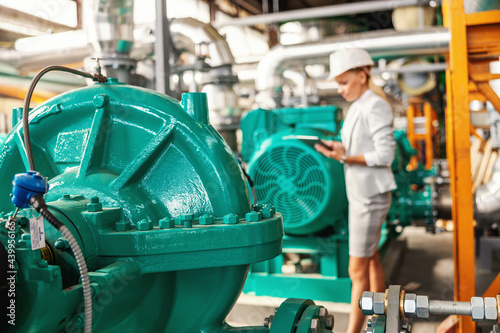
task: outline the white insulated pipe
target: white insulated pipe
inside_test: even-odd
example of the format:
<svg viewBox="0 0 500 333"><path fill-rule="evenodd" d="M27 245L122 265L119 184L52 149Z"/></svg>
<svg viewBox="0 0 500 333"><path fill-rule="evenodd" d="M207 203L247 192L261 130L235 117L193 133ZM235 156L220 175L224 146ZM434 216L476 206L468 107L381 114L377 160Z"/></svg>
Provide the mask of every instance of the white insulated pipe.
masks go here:
<svg viewBox="0 0 500 333"><path fill-rule="evenodd" d="M213 24L217 29L226 26L245 26L261 24L267 24L316 18L333 17L365 13L385 11L400 7L428 5L429 1L421 0L402 0L382 1L379 0L375 1L367 1L335 5L301 9L268 14L258 15L229 20Z"/></svg>
<svg viewBox="0 0 500 333"><path fill-rule="evenodd" d="M421 29L416 31L400 32L393 30L376 31L357 34L351 34L324 40L319 42L282 46L284 45L279 45L270 50L259 63L257 69L256 87L257 91L264 91L271 90L281 84L277 74L280 67L289 62L312 63L328 62L328 56L334 51L345 48L362 48L369 52L372 57L395 57L421 55L443 54L448 52L449 43L451 36L447 28L433 28Z"/></svg>

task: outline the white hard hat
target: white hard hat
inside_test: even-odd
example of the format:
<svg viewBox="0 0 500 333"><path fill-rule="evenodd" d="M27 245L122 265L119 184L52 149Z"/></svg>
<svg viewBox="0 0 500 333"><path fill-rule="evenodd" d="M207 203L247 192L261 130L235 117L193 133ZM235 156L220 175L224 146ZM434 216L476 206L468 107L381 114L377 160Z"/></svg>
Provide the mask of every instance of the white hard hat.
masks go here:
<svg viewBox="0 0 500 333"><path fill-rule="evenodd" d="M336 77L349 70L360 67L369 66L373 66L374 64L369 54L365 50L356 48L348 48L344 49L341 49L335 52L330 55L330 74L329 79L332 79Z"/></svg>

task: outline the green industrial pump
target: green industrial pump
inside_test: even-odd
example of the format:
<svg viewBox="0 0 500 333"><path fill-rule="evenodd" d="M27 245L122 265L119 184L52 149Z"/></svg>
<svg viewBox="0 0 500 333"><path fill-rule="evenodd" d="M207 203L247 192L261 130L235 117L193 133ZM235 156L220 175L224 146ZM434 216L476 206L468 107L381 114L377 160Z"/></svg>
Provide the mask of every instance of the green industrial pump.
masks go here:
<svg viewBox="0 0 500 333"><path fill-rule="evenodd" d="M248 173L254 186L257 201L271 203L282 213L285 233L283 240L283 255L270 260L253 265L244 289L248 293L286 297L310 297L320 300L350 302L350 281L348 274L348 242L347 203L343 166L339 162L325 157L313 148L322 139L339 139L342 122L342 110L334 106L318 106L299 109L288 108L272 110L257 109L246 114L241 122L242 136L242 160L248 164ZM392 166L398 187L393 193L393 199L387 222L383 228L380 247L414 219L426 219L429 223L433 220L430 186L426 186L422 179L433 173L421 170L409 172L405 169L414 152L403 131L395 131L396 156Z"/></svg>
<svg viewBox="0 0 500 333"><path fill-rule="evenodd" d="M229 326L224 320L241 292L250 264L270 259L280 254L283 233L282 218L272 205L251 205L248 188L237 159L218 133L209 124L206 95L201 93L185 93L181 102L150 90L124 85L111 80L57 96L32 110L28 116L32 143L22 139L27 129L18 123L0 148L0 209L4 217L0 224L2 291L2 309L6 309L7 330L15 332L70 332L91 331L86 327L90 314L93 332L252 332L293 332L300 326L303 332L313 326L320 332L331 332L333 319L311 301L291 299L285 302L264 326L238 328ZM29 143L37 171L30 171L32 163L27 156ZM32 204L15 204L19 207L14 214L14 205L23 195ZM82 298L87 280L91 299ZM61 232L64 228L74 236L70 239ZM11 202L11 184L14 177L14 195ZM81 273L83 260L89 273ZM53 228L59 220L61 229ZM37 193L26 194L31 189Z"/></svg>

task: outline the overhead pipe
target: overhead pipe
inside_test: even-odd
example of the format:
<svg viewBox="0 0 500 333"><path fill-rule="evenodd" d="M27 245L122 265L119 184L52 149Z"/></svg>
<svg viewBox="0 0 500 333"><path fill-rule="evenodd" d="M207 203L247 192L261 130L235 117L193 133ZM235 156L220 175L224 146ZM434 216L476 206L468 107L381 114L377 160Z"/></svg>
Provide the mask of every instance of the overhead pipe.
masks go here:
<svg viewBox="0 0 500 333"><path fill-rule="evenodd" d="M429 0L401 0L397 1L367 1L319 7L293 10L269 14L257 15L241 18L228 20L214 25L217 29L226 26L245 26L263 24L267 24L308 19L328 17L333 17L366 13L385 11L400 7L428 5Z"/></svg>
<svg viewBox="0 0 500 333"><path fill-rule="evenodd" d="M170 44L169 23L167 15L167 6L165 0L156 0L155 3L156 27L155 32L156 39L154 47L155 57L155 90L161 93L171 95L172 92L170 88L170 76L171 72L170 63L170 50L171 46Z"/></svg>
<svg viewBox="0 0 500 333"><path fill-rule="evenodd" d="M448 52L451 35L447 28L425 28L417 31L398 32L393 30L385 30L345 35L338 37L323 40L318 42L292 45L279 45L271 49L260 61L257 68L256 89L260 92L269 92L280 85L278 71L285 63L292 62L309 63L328 62L328 55L339 49L356 47L366 49L372 57L395 57L420 55L443 54Z"/></svg>
<svg viewBox="0 0 500 333"><path fill-rule="evenodd" d="M231 65L235 63L234 58L227 42L212 25L201 22L193 18L176 18L171 21L170 26L170 31L172 35L173 44L177 50L187 50L189 53L200 56L208 56L207 63L212 67L217 67L225 65Z"/></svg>
<svg viewBox="0 0 500 333"><path fill-rule="evenodd" d="M92 45L95 55L103 56L120 55L127 57L133 45L133 31L134 27L133 16L133 12L134 4L133 0L83 0L83 18L84 29L87 34L87 42Z"/></svg>
<svg viewBox="0 0 500 333"><path fill-rule="evenodd" d="M10 64L22 71L28 71L41 68L53 64L64 64L81 62L86 57L92 55L92 48L88 43L88 39L84 30L76 30L70 32L58 33L36 37L22 38L16 41L16 45L19 44L23 45L23 49L9 50L0 52L0 61ZM226 40L209 24L204 23L192 18L183 18L179 19L171 19L170 26L174 48L178 50L185 50L193 54L199 53L196 49L198 44L204 45L208 51L203 53L208 56L207 62L213 67L217 67L230 64L234 64L234 59ZM32 44L43 45L47 48L41 51L24 48ZM140 44L139 48L151 49L150 44Z"/></svg>

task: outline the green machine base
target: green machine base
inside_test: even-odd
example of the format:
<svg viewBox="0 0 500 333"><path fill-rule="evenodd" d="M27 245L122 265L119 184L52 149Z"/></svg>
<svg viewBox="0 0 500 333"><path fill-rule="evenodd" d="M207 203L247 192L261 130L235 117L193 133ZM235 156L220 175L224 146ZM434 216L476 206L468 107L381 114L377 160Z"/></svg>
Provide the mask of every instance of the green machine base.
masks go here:
<svg viewBox="0 0 500 333"><path fill-rule="evenodd" d="M331 301L334 299L336 302L349 303L351 298L350 292L351 288L351 282L350 278L344 278L326 277L319 274L295 274L291 275L279 274L251 273L248 277L243 291L252 290L249 294L254 294L258 296L268 295L268 296L284 298L292 296L298 298L308 297L315 300L326 301Z"/></svg>
<svg viewBox="0 0 500 333"><path fill-rule="evenodd" d="M259 296L267 296L283 298L291 297L300 298L307 297L315 300L347 303L351 303L351 281L348 275L348 240L346 232L341 232L340 234L327 237L303 237L283 236L283 254L270 260L253 264L244 287L243 292L247 294ZM318 266L317 273L298 273L284 274L282 268L284 261L284 255L292 253L310 256ZM396 235L384 224L379 242L379 252L383 258L388 240Z"/></svg>

